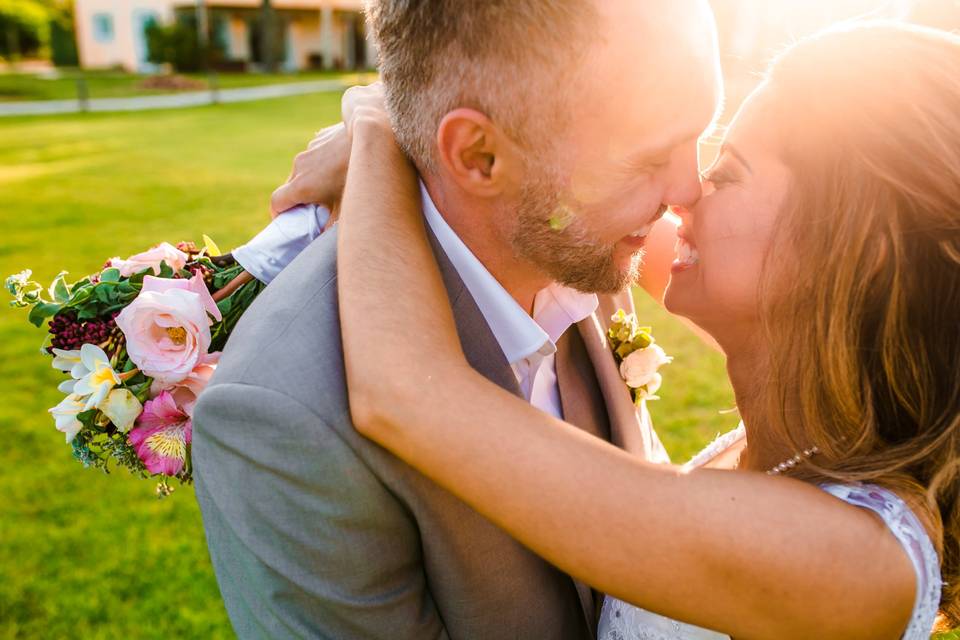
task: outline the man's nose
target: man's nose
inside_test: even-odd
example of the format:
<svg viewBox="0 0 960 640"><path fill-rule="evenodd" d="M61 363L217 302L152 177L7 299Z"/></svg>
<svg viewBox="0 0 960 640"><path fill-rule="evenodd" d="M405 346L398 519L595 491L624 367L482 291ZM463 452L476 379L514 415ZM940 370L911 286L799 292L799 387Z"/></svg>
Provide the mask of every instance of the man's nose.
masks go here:
<svg viewBox="0 0 960 640"><path fill-rule="evenodd" d="M697 161L696 148L684 151L683 156L673 163L664 194L663 202L669 205L681 207L692 207L699 199L702 193Z"/></svg>

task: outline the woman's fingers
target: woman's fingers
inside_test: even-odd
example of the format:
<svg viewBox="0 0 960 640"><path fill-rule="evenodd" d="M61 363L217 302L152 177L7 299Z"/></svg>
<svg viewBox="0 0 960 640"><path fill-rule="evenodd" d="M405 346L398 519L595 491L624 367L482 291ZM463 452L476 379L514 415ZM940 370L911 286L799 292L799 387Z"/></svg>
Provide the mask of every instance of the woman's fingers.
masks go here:
<svg viewBox="0 0 960 640"><path fill-rule="evenodd" d="M308 150L328 142L337 135L345 131L345 125L341 122L318 131L308 145Z"/></svg>
<svg viewBox="0 0 960 640"><path fill-rule="evenodd" d="M272 217L300 204L318 204L326 206L332 211L336 210L342 192L349 160L351 143L346 127L342 122L318 132L307 148L294 158L292 173L287 181L272 193L270 207Z"/></svg>
<svg viewBox="0 0 960 640"><path fill-rule="evenodd" d="M386 112L382 84L378 82L368 86L352 87L345 92L342 101L343 122L318 131L305 150L296 156L293 163L293 169L287 181L272 193L270 207L272 217L301 204L322 204L333 212L338 211L351 150L351 136L356 125L360 122L364 126L374 123L389 130L389 119Z"/></svg>
<svg viewBox="0 0 960 640"><path fill-rule="evenodd" d="M344 93L341 104L343 120L351 134L355 123L358 117L370 118L375 117L388 121L385 105L383 87L382 83L378 82L367 86L355 86L350 88Z"/></svg>

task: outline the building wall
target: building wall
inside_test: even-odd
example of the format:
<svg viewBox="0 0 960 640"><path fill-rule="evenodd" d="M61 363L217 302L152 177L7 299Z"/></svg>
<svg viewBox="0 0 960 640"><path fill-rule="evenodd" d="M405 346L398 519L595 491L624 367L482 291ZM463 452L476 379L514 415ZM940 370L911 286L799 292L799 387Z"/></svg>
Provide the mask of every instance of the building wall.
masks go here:
<svg viewBox="0 0 960 640"><path fill-rule="evenodd" d="M96 68L120 66L129 71L147 71L152 70L145 63L145 42L142 35L142 24L147 17L154 16L162 22L171 21L173 14L173 0L75 0L75 21L78 52L81 66L88 68ZM113 30L109 35L101 28L108 21Z"/></svg>
<svg viewBox="0 0 960 640"><path fill-rule="evenodd" d="M156 71L153 67L145 62L146 52L142 31L145 18L153 15L163 24L173 20L175 8L196 6L194 0L76 0L75 14L78 50L81 67L92 68L120 66L129 71ZM279 12L296 9L296 13L287 14L287 55L284 66L288 71L306 68L312 55L322 54L325 66L352 66L353 21L362 19L357 13L362 7L362 0L273 0L273 5ZM238 9L237 15L230 16L226 32L227 56L235 60L246 60L250 57L249 26L244 15L260 7L262 0L206 0L208 8L221 11L231 8ZM112 34L106 38L102 28L103 19L112 23ZM368 64L373 65L372 44L367 42ZM321 26L324 19L328 21L326 30Z"/></svg>

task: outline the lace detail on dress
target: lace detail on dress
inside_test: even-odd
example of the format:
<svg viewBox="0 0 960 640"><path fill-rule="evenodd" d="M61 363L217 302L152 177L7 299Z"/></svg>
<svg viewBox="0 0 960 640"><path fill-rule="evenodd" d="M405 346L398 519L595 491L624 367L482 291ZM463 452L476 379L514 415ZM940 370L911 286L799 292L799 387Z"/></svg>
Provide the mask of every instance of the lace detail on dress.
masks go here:
<svg viewBox="0 0 960 640"><path fill-rule="evenodd" d="M869 509L879 515L904 548L913 563L917 578L916 597L912 616L902 640L928 640L939 608L942 585L939 557L925 529L908 505L896 494L886 489L872 485L854 485L825 484L820 488L850 504Z"/></svg>
<svg viewBox="0 0 960 640"><path fill-rule="evenodd" d="M894 493L876 486L827 484L820 486L823 490L850 504L872 510L880 516L907 552L914 566L917 576L917 594L911 620L901 640L928 640L938 611L942 584L938 556L924 528L905 502ZM673 620L631 605L608 596L604 603L598 631L598 640L730 640L729 636ZM684 469L702 466L744 437L745 433L742 423L739 428L718 438L687 464Z"/></svg>

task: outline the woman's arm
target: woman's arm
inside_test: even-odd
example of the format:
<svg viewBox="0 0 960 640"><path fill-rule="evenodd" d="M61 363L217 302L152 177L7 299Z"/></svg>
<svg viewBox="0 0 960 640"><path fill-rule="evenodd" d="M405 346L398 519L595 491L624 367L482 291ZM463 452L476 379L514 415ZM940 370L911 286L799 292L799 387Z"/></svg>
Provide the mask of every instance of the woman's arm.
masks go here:
<svg viewBox="0 0 960 640"><path fill-rule="evenodd" d="M662 614L744 638L897 638L905 627L914 603L914 571L907 556L879 519L800 482L758 474L704 470L682 475L674 468L649 465L522 402L473 371L464 360L445 293L420 217L416 177L395 144L387 122L361 118L356 124L339 231L340 310L351 410L358 429L452 492L553 564L603 591Z"/></svg>

